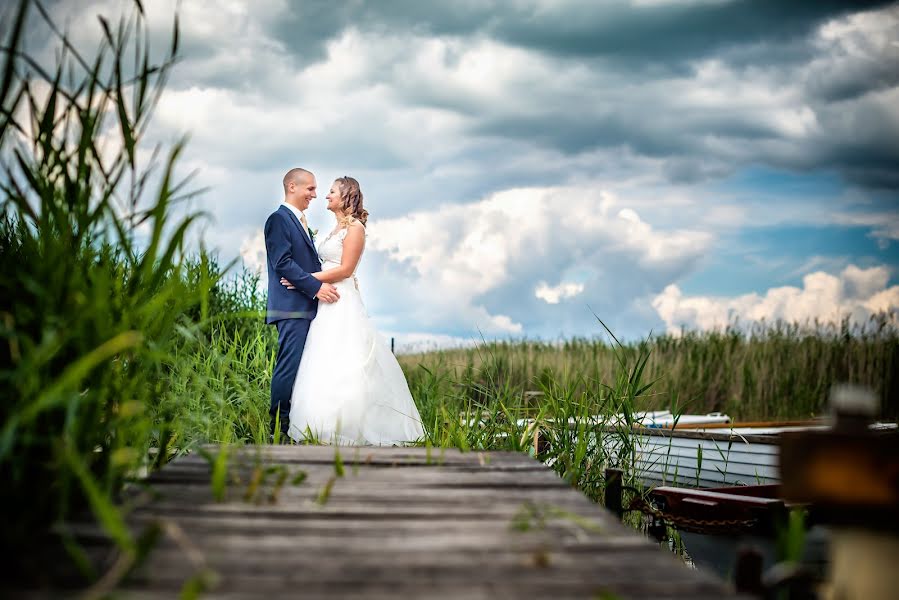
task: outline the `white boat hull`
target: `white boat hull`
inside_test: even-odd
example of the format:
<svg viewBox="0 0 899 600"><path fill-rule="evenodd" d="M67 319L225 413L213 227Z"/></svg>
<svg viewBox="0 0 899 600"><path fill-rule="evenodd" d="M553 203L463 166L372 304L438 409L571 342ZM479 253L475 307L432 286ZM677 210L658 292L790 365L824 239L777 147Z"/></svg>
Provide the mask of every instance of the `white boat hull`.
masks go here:
<svg viewBox="0 0 899 600"><path fill-rule="evenodd" d="M779 483L778 450L775 438L767 442L756 439L750 441L744 437L714 434L705 439L693 436L687 437L675 430L650 434L634 433L632 440L635 448L631 468L645 484L700 487L716 487L730 485L757 485ZM614 435L606 443L606 448L614 453L614 447L618 445ZM619 456L620 461L629 458Z"/></svg>

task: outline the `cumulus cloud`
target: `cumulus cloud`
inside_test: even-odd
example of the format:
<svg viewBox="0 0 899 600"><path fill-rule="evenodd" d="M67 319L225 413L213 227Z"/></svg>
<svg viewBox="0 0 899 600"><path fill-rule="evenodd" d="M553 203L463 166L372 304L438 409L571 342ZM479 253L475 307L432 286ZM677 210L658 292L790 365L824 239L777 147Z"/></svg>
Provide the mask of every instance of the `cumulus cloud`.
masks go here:
<svg viewBox="0 0 899 600"><path fill-rule="evenodd" d="M599 311L625 310L634 297L661 290L664 283L689 271L707 250L714 237L707 233L683 229L670 231L654 229L612 195L603 193L585 194L580 189L563 187L555 188L524 188L495 193L474 204L450 205L372 224L365 256L380 264L380 273L390 272L398 289L408 290L395 308L412 324L436 320L458 332L480 330L486 333L520 333L525 323L529 333L575 333L589 323L588 305ZM574 310L557 306L562 299L579 299ZM546 280L563 281L551 288Z"/></svg>
<svg viewBox="0 0 899 600"><path fill-rule="evenodd" d="M563 282L556 286L551 287L544 281L540 281L535 290L535 296L549 304L557 304L563 299L572 298L580 294L584 291L584 285L580 283Z"/></svg>
<svg viewBox="0 0 899 600"><path fill-rule="evenodd" d="M240 254L244 267L251 272L261 276L260 284L263 286L267 284L267 254L263 231L260 229L252 234L252 236L244 239L240 246Z"/></svg>
<svg viewBox="0 0 899 600"><path fill-rule="evenodd" d="M820 271L804 275L802 287L787 286L770 289L763 295L753 293L735 297L687 296L675 285L669 285L651 303L670 331L676 332L682 328L707 330L721 328L738 321L743 323L783 321L797 323L821 322L837 323L848 317L853 323L864 323L874 314L899 310L899 285L888 286L890 273L887 267L881 266L864 269L851 264L836 275Z"/></svg>

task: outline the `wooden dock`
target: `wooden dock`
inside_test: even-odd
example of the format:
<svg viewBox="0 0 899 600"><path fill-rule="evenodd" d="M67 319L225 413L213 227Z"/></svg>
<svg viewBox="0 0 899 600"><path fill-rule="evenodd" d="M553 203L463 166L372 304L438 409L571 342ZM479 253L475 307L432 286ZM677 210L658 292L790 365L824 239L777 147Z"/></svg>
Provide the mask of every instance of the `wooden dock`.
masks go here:
<svg viewBox="0 0 899 600"><path fill-rule="evenodd" d="M688 567L667 551L619 523L614 516L571 487L540 462L520 453L439 451L420 448L339 448L339 461L334 447L306 446L237 447L214 469L215 447L177 459L147 480L153 499L140 502L127 518L135 532L150 523L161 523L163 533L149 557L131 576L115 585L124 598L175 598L188 580L205 589L204 598L296 597L371 598L720 598L730 594L724 583ZM110 546L94 525L73 525L73 530L94 556ZM131 490L132 501L149 494Z"/></svg>

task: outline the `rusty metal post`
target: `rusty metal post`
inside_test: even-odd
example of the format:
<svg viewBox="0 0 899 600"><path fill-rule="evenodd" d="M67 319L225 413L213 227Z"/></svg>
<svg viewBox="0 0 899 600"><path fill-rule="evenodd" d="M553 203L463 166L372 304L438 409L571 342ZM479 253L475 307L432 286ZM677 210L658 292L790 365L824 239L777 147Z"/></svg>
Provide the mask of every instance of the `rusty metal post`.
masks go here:
<svg viewBox="0 0 899 600"><path fill-rule="evenodd" d="M623 474L622 470L618 469L607 468L605 471L604 503L606 508L616 514L619 519L623 517L622 495L623 491L622 486L622 478Z"/></svg>

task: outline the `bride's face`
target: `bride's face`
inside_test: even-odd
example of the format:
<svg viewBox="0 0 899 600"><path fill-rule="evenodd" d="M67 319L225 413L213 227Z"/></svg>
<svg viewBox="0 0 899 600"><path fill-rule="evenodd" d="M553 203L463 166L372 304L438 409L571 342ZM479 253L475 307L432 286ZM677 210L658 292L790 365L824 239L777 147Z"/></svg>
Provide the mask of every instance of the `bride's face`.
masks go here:
<svg viewBox="0 0 899 600"><path fill-rule="evenodd" d="M340 185L336 180L332 185L328 194L326 197L327 201L327 209L333 212L337 213L341 212L342 204L342 197Z"/></svg>

